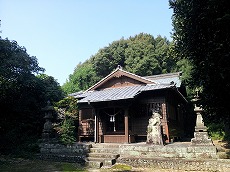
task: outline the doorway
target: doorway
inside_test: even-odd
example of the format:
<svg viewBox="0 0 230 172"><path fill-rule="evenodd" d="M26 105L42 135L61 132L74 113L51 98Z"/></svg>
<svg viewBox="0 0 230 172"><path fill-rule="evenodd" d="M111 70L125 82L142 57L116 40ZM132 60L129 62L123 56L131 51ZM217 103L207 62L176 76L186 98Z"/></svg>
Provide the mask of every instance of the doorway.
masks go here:
<svg viewBox="0 0 230 172"><path fill-rule="evenodd" d="M103 120L104 128L104 133L107 134L124 134L125 127L124 122L124 110L120 108L115 108L115 107L113 108L107 108L102 110L102 112L101 116Z"/></svg>

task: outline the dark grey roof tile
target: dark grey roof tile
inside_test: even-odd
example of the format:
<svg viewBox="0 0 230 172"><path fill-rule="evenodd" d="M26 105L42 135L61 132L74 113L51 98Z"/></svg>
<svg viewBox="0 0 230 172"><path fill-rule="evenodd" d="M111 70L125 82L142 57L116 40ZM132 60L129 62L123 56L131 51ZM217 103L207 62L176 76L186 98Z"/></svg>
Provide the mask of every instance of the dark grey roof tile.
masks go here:
<svg viewBox="0 0 230 172"><path fill-rule="evenodd" d="M153 85L145 85L131 86L116 88L110 88L98 91L92 91L83 93L80 95L74 96L77 98L83 98L79 100L78 103L87 103L88 101L93 102L111 101L116 100L129 99L133 99L135 96L144 91L148 91L153 90L167 88L172 86L168 84L163 84L157 85L159 84L155 84Z"/></svg>

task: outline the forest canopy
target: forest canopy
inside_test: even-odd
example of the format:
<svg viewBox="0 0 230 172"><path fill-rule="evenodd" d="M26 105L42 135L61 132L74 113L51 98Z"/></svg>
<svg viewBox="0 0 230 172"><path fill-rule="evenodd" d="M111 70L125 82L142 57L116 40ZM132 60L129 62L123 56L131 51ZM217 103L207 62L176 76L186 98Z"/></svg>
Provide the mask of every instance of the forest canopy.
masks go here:
<svg viewBox="0 0 230 172"><path fill-rule="evenodd" d="M107 46L101 49L94 55L83 63L79 63L74 70L73 74L69 75L68 81L62 86L63 90L67 93L71 93L76 92L81 90L85 90L107 75L115 69L119 65L123 67L126 70L141 76L153 75L158 74L173 72L179 70L177 67L177 62L173 55L172 47L173 47L172 43L164 37L158 36L155 39L152 35L144 33L140 33L139 35L132 36L127 39L122 38L119 40L113 42Z"/></svg>
<svg viewBox="0 0 230 172"><path fill-rule="evenodd" d="M220 123L224 123L226 134L230 135L230 111L229 107L230 87L230 60L229 62L230 54L230 3L226 0L208 0L204 1L194 0L170 0L170 5L174 12L172 19L174 29L173 32L173 39L175 47L174 50L179 60L189 61L192 67L188 84L191 88L195 89L196 88L200 90L201 105L203 106L205 114L204 113L205 122L217 124Z"/></svg>

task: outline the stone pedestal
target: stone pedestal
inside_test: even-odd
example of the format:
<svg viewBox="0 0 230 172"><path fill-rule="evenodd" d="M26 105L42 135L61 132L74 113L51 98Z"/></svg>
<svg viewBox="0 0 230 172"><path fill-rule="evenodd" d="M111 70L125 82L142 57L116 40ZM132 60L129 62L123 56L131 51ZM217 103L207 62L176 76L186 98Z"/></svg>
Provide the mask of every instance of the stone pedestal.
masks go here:
<svg viewBox="0 0 230 172"><path fill-rule="evenodd" d="M193 145L200 145L209 146L213 146L212 140L208 137L208 133L206 132L194 132L194 138L191 139L192 146Z"/></svg>

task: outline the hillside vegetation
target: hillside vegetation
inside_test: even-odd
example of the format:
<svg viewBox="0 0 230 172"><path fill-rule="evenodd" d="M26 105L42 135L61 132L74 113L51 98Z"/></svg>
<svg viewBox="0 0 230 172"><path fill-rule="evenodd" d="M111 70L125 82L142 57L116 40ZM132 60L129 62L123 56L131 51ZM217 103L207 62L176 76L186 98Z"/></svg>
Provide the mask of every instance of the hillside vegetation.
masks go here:
<svg viewBox="0 0 230 172"><path fill-rule="evenodd" d="M173 54L172 48L173 46L171 42L164 37L158 36L155 39L151 34L140 33L140 34L130 37L127 39L122 38L119 40L113 42L107 46L101 49L94 55L83 63L79 63L74 70L73 74L69 75L69 79L62 87L66 93L71 93L76 92L81 90L85 90L110 73L119 65L120 65L126 70L141 76L152 75L173 72L179 70L175 56Z"/></svg>

